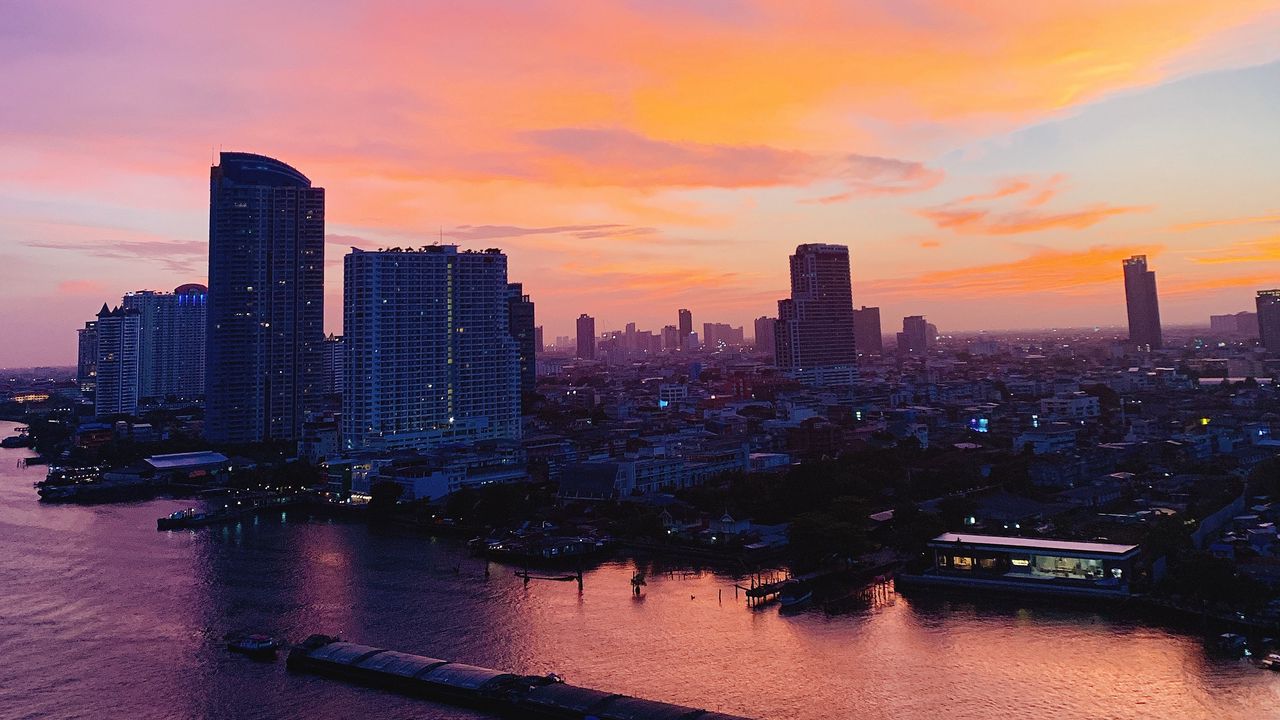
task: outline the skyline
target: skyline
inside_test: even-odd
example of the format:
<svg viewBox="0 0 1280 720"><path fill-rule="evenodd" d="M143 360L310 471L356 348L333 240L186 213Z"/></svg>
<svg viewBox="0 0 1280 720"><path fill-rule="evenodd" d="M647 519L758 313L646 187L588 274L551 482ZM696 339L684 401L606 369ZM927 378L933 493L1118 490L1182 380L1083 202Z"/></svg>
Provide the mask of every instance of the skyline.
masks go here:
<svg viewBox="0 0 1280 720"><path fill-rule="evenodd" d="M571 12L557 5L344 9L321 6L284 37L231 23L235 10L102 8L72 3L7 4L0 54L20 71L0 80L0 89L16 103L0 142L0 298L6 305L5 335L26 340L4 347L0 367L72 363L76 333L101 303L129 291L207 282L206 154L211 147L268 154L296 166L329 192L326 274L326 332L341 332L341 259L350 245L368 249L445 241L468 249L500 248L511 257L510 280L524 283L549 337L572 334L574 318L585 311L603 332L631 321L658 330L688 306L698 320L747 326L787 294L787 256L800 243L837 243L851 247L854 306L879 306L890 328L900 316L923 314L945 331L1044 326L1123 325L1122 258L1145 253L1159 273L1164 324L1205 323L1209 314L1250 310L1256 290L1273 287L1280 264L1280 208L1266 194L1280 177L1273 127L1280 118L1280 51L1266 42L1280 26L1280 11L1261 2L1211 8L1200 3L1046 6L963 15L943 3L871 4L792 15L762 3L599 5Z"/></svg>

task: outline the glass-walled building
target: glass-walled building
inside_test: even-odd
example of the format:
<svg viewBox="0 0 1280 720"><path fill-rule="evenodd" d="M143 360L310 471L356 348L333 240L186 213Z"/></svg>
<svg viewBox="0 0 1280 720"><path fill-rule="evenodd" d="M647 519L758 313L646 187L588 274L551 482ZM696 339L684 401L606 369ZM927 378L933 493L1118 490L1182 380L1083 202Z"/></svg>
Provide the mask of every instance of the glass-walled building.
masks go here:
<svg viewBox="0 0 1280 720"><path fill-rule="evenodd" d="M1022 538L946 533L930 542L934 558L933 569L927 574L934 580L967 586L1018 589L1068 594L1128 595L1135 562L1140 552L1139 546L1092 542L1082 542L1037 538Z"/></svg>

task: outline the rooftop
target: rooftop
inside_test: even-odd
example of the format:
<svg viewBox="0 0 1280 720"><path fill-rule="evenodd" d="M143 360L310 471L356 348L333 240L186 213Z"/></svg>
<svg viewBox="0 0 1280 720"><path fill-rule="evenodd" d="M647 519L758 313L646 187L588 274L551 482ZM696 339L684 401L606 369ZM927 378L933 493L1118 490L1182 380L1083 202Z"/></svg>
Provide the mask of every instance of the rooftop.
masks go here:
<svg viewBox="0 0 1280 720"><path fill-rule="evenodd" d="M1037 538L1008 537L953 533L944 533L933 540L931 544L954 544L977 545L1014 549L1028 549L1109 555L1124 555L1137 551L1139 546L1092 542L1084 542Z"/></svg>
<svg viewBox="0 0 1280 720"><path fill-rule="evenodd" d="M158 455L147 458L146 463L157 469L174 469L197 466L225 463L228 459L225 455L211 451L192 452Z"/></svg>

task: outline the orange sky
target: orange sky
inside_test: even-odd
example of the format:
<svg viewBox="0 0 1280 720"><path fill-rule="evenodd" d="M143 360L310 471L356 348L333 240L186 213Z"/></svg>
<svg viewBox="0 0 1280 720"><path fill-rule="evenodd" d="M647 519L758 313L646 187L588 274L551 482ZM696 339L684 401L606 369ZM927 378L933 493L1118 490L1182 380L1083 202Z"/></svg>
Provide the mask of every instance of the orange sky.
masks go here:
<svg viewBox="0 0 1280 720"><path fill-rule="evenodd" d="M571 3L227 2L202 7L69 1L11 4L0 32L0 96L8 99L0 134L0 299L6 306L0 349L0 366L74 361L74 330L104 302L139 287L166 289L205 277L208 163L216 147L266 153L293 164L328 190L327 326L340 332L341 256L346 248L448 241L507 250L512 274L534 298L547 338L572 333L572 318L589 311L602 331L633 321L656 330L687 306L702 321L744 323L775 310L786 289L786 257L799 242L837 242L853 249L855 304L881 305L886 332L905 314L925 314L943 330L1122 323L1119 258L1145 251L1158 274L1167 322L1206 322L1209 313L1246 309L1256 286L1280 282L1278 98L1280 9L1275 2L954 2L943 0L790 3L729 0Z"/></svg>

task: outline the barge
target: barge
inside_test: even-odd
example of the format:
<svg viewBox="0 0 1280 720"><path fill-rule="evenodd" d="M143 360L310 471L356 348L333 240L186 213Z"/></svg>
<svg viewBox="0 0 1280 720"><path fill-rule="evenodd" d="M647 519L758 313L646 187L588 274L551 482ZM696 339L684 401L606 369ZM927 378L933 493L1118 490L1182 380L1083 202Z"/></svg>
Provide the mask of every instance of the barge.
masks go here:
<svg viewBox="0 0 1280 720"><path fill-rule="evenodd" d="M556 675L522 675L352 643L322 635L313 635L290 651L286 664L291 671L313 673L448 703L473 707L510 717L571 720L748 720L742 717L569 685Z"/></svg>

